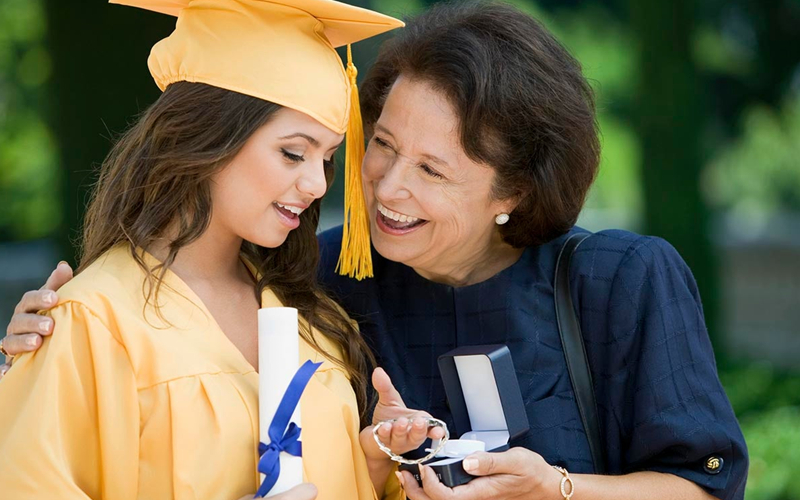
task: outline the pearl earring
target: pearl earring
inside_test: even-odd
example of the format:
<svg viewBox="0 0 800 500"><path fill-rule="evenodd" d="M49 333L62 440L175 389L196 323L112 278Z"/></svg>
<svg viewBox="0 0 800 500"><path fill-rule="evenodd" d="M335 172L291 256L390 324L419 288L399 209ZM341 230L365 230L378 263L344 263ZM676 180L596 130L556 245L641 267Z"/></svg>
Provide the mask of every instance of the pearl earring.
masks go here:
<svg viewBox="0 0 800 500"><path fill-rule="evenodd" d="M497 225L503 225L507 223L511 217L507 214L503 213L496 216L495 221Z"/></svg>

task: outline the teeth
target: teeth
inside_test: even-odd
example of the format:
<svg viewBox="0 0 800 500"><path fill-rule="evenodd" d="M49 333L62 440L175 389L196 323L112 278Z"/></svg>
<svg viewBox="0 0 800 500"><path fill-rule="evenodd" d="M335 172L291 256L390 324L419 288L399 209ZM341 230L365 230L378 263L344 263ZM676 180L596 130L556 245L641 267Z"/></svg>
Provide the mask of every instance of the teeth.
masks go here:
<svg viewBox="0 0 800 500"><path fill-rule="evenodd" d="M398 222L406 222L411 223L418 222L419 218L406 215L394 212L388 209L379 203L378 204L378 209L381 214L388 218Z"/></svg>
<svg viewBox="0 0 800 500"><path fill-rule="evenodd" d="M278 202L275 202L276 205L289 211L297 215L300 215L304 210L304 209L297 207L288 205L284 205Z"/></svg>

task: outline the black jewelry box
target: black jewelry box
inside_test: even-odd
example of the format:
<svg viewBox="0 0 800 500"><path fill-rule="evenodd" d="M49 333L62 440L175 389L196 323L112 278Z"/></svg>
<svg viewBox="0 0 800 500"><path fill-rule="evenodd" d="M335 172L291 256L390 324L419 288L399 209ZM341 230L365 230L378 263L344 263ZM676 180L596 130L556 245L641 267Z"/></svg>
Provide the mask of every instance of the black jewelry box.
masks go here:
<svg viewBox="0 0 800 500"><path fill-rule="evenodd" d="M529 431L529 423L510 352L506 345L463 346L438 357L438 364L454 423L454 429L450 429L451 435L463 439L484 441L487 451L498 452L507 450L509 441L522 436ZM440 481L451 488L466 483L474 478L462 468L463 457L453 458L434 457L425 463L436 473ZM418 465L400 464L399 469L409 471L421 483Z"/></svg>

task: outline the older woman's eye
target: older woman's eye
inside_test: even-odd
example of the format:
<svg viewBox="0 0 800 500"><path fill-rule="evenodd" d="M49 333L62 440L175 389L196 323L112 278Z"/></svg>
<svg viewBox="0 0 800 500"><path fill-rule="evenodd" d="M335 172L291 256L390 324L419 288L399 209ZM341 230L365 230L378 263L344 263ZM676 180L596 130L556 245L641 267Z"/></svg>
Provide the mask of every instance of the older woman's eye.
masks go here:
<svg viewBox="0 0 800 500"><path fill-rule="evenodd" d="M379 147L386 149L391 149L390 145L386 142L380 138L374 135L373 140Z"/></svg>
<svg viewBox="0 0 800 500"><path fill-rule="evenodd" d="M299 163L305 161L304 157L300 155L294 154L285 149L281 149L281 152L286 159L294 163Z"/></svg>
<svg viewBox="0 0 800 500"><path fill-rule="evenodd" d="M440 179L444 178L443 177L442 175L434 170L426 164L420 164L420 168L428 175L435 178Z"/></svg>

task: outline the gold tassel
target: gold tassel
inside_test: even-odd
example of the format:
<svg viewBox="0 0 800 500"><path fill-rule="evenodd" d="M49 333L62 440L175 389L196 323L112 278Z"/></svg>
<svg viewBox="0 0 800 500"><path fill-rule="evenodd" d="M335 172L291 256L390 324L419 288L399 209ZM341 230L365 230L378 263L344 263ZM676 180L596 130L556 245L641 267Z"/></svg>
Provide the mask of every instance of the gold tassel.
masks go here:
<svg viewBox="0 0 800 500"><path fill-rule="evenodd" d="M350 83L351 105L346 141L345 180L343 236L341 250L336 270L339 274L360 280L373 275L369 226L362 183L361 168L365 152L363 127L357 85L357 70L352 61L351 48L348 44L347 51L348 60L347 67L347 74Z"/></svg>

